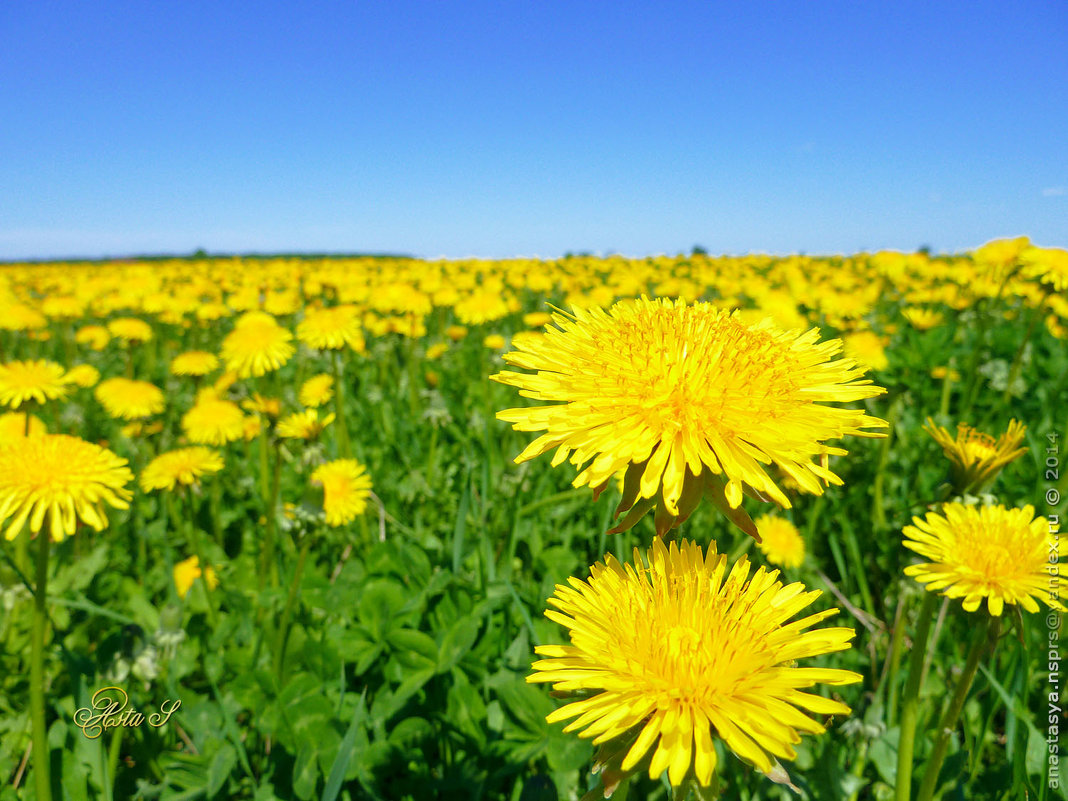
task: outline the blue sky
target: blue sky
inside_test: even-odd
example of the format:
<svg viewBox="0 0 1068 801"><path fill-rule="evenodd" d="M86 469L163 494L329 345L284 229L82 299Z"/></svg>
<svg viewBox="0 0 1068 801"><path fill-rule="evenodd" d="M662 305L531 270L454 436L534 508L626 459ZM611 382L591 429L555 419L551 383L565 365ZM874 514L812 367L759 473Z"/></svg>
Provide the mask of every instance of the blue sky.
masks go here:
<svg viewBox="0 0 1068 801"><path fill-rule="evenodd" d="M888 248L961 251L998 237L1024 235L1045 246L1068 246L1068 4L1062 2L594 2L124 2L4 0L0 16L0 259L233 251L395 252L430 257L561 255L569 250L638 255L687 251L697 243L714 253L835 253Z"/></svg>

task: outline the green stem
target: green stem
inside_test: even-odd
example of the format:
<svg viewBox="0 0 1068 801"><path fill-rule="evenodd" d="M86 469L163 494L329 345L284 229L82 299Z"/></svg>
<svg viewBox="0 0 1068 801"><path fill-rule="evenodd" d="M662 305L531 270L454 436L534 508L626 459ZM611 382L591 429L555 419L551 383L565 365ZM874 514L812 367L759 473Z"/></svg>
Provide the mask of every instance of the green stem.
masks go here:
<svg viewBox="0 0 1068 801"><path fill-rule="evenodd" d="M346 424L344 408L345 407L344 376L340 350L333 350L332 355L332 360L335 383L335 413L338 436L338 451L341 458L351 458L351 445Z"/></svg>
<svg viewBox="0 0 1068 801"><path fill-rule="evenodd" d="M207 577L208 564L202 550L194 513L195 507L192 492L189 492L189 511L187 523L190 545L197 558L201 573L199 584L207 607L209 621L213 630L217 628L217 621L212 594L208 586Z"/></svg>
<svg viewBox="0 0 1068 801"><path fill-rule="evenodd" d="M892 727L895 723L897 714L898 694L898 686L897 675L903 650L905 623L909 596L903 592L900 597L890 645L889 661L887 671L883 683L886 688L887 694L886 710L888 727Z"/></svg>
<svg viewBox="0 0 1068 801"><path fill-rule="evenodd" d="M927 766L917 799L921 801L929 801L933 796L939 775L951 737L955 729L982 656L996 641L999 630L1000 618L984 614L986 619L977 631L949 706L939 723L938 737Z"/></svg>
<svg viewBox="0 0 1068 801"><path fill-rule="evenodd" d="M1002 404L1008 403L1012 395L1012 387L1019 373L1021 367L1023 355L1032 336L1037 323L1041 316L1041 304L1032 309L1031 317L1023 339L1015 353L1009 372L1006 387L1002 396Z"/></svg>
<svg viewBox="0 0 1068 801"><path fill-rule="evenodd" d="M918 617L918 627L910 655L909 674L901 711L895 801L910 801L915 733L924 656L937 597L934 593L925 591L923 604Z"/></svg>
<svg viewBox="0 0 1068 801"><path fill-rule="evenodd" d="M307 555L310 547L311 537L306 534L303 539L297 563L281 620L277 632L277 639L275 651L275 671L280 687L283 680L284 658L288 640L290 619L299 595L302 576Z"/></svg>
<svg viewBox="0 0 1068 801"><path fill-rule="evenodd" d="M949 407L951 396L951 389L954 382L952 375L953 373L953 360L951 359L948 364L943 382L938 413L940 421L945 419L948 415Z"/></svg>
<svg viewBox="0 0 1068 801"><path fill-rule="evenodd" d="M115 727L111 740L110 747L108 753L108 774L104 777L105 781L105 795L110 798L112 795L112 787L115 781L117 775L117 771L121 748L123 726Z"/></svg>
<svg viewBox="0 0 1068 801"><path fill-rule="evenodd" d="M47 607L46 602L50 537L46 529L38 533L38 547L36 563L36 578L31 636L30 679L30 700L32 727L32 745L37 801L51 801L50 760L45 713L44 690L44 640L47 617Z"/></svg>
<svg viewBox="0 0 1068 801"><path fill-rule="evenodd" d="M894 434L894 430L900 411L901 403L899 398L892 403L889 410L887 435L883 440L878 464L873 484L873 527L876 532L883 531L888 527L884 509L883 492L884 477Z"/></svg>

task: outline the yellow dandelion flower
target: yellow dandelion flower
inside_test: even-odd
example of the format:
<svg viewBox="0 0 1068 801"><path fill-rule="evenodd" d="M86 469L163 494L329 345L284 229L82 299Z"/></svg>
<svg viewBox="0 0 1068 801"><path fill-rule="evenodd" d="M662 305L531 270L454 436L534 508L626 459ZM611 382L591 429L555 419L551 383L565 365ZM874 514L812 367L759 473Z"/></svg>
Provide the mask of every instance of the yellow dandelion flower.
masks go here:
<svg viewBox="0 0 1068 801"><path fill-rule="evenodd" d="M87 345L94 350L100 351L107 345L111 338L111 335L106 327L98 325L89 325L80 328L76 333L75 338L76 343Z"/></svg>
<svg viewBox="0 0 1068 801"><path fill-rule="evenodd" d="M317 408L330 401L333 396L333 387L334 381L333 377L327 374L319 374L307 380L303 383L298 394L299 402L306 407Z"/></svg>
<svg viewBox="0 0 1068 801"><path fill-rule="evenodd" d="M31 533L40 532L47 514L51 539L57 542L75 533L79 520L100 531L107 527L106 506L126 510L132 493L125 486L133 477L126 460L99 446L69 435L42 434L0 447L0 525L6 525L5 538L13 540L28 522Z"/></svg>
<svg viewBox="0 0 1068 801"><path fill-rule="evenodd" d="M84 388L89 388L95 385L100 379L100 373L94 366L87 364L79 364L70 368L66 373L64 377L65 382Z"/></svg>
<svg viewBox="0 0 1068 801"><path fill-rule="evenodd" d="M271 417L277 417L281 411L281 401L277 398L265 397L258 393L254 393L251 397L244 400L241 405L247 412L262 414Z"/></svg>
<svg viewBox="0 0 1068 801"><path fill-rule="evenodd" d="M64 398L69 390L62 365L47 360L10 361L0 365L0 403L15 409L24 403L31 401L42 404L50 400Z"/></svg>
<svg viewBox="0 0 1068 801"><path fill-rule="evenodd" d="M942 448L945 455L951 462L951 483L958 494L981 491L990 484L1004 467L1027 451L1026 447L1021 447L1027 428L1014 419L1010 421L1007 431L995 440L992 436L979 431L965 423L959 423L956 439L946 429L935 425L932 419L928 418L924 428Z"/></svg>
<svg viewBox="0 0 1068 801"><path fill-rule="evenodd" d="M223 458L218 452L204 446L194 446L160 454L147 465L142 472L140 479L141 488L145 491L158 490L174 490L177 485L190 486L198 482L201 476L219 472L223 467Z"/></svg>
<svg viewBox="0 0 1068 801"><path fill-rule="evenodd" d="M4 304L0 316L0 329L14 331L29 331L32 337L35 329L44 329L48 324L48 320L43 314L35 309L20 303L9 302Z"/></svg>
<svg viewBox="0 0 1068 801"><path fill-rule="evenodd" d="M428 347L426 353L426 359L431 361L439 359L448 349L448 345L445 343L435 343Z"/></svg>
<svg viewBox="0 0 1068 801"><path fill-rule="evenodd" d="M521 463L555 447L554 466L569 458L576 467L593 460L572 483L602 488L613 475L627 469L624 495L616 514L632 509L615 530L627 529L655 504L658 508L657 531L663 533L687 518L704 492L736 523L755 536L755 527L739 506L746 487L789 507L790 501L762 467L772 462L810 493L822 494L821 482L842 483L826 466L826 456L847 453L822 442L847 435L878 436L861 430L887 424L860 411L823 406L820 402L849 402L882 394L885 390L861 379L862 373L850 360L830 361L841 345L836 341L818 343L819 330L783 332L767 322L749 327L709 304L644 299L619 302L607 313L598 308L577 311L571 320L559 314L543 338L503 357L509 363L538 373L534 376L505 371L492 378L519 388L523 395L542 401L563 401L560 405L505 410L496 415L521 431L546 430L515 459Z"/></svg>
<svg viewBox="0 0 1068 801"><path fill-rule="evenodd" d="M843 336L843 347L845 356L870 370L885 370L889 365L885 352L886 340L878 335L871 331L860 331Z"/></svg>
<svg viewBox="0 0 1068 801"><path fill-rule="evenodd" d="M158 421L152 423L148 423L138 420L123 426L120 430L121 434L128 439L132 439L143 436L147 437L162 432L163 428L163 424Z"/></svg>
<svg viewBox="0 0 1068 801"><path fill-rule="evenodd" d="M174 579L176 590L180 598L184 599L190 590L196 579L201 578L206 582L209 589L214 590L218 585L218 579L214 570L209 564L203 571L199 565L199 560L198 556L193 556L174 565Z"/></svg>
<svg viewBox="0 0 1068 801"><path fill-rule="evenodd" d="M492 334L485 337L483 341L484 348L485 347L492 350L502 350L506 345L506 340L501 334Z"/></svg>
<svg viewBox="0 0 1068 801"><path fill-rule="evenodd" d="M243 437L246 441L250 441L256 438L262 430L262 423L260 416L251 415L244 418L243 429Z"/></svg>
<svg viewBox="0 0 1068 801"><path fill-rule="evenodd" d="M446 329L445 333L448 338L454 342L458 342L467 336L468 330L465 326L459 325L452 325Z"/></svg>
<svg viewBox="0 0 1068 801"><path fill-rule="evenodd" d="M27 436L37 436L47 432L44 422L34 415L29 415L25 412L7 412L0 415L0 446L22 439Z"/></svg>
<svg viewBox="0 0 1068 801"><path fill-rule="evenodd" d="M632 742L618 769L632 771L652 749L648 772L654 780L667 770L669 782L678 786L690 771L702 785L709 785L716 767L715 737L742 759L766 773L773 769L775 758L793 759L800 733L822 734L824 726L804 713L848 715L846 704L802 691L817 684L842 685L863 680L852 671L794 666L797 660L848 649L855 632L846 627L804 630L838 612L835 608L789 622L821 594L796 583L783 587L776 572L759 568L750 576L750 564L743 558L728 570L726 557L687 541L667 547L656 539L645 562L635 548L633 565L622 565L610 555L592 567L589 580L568 579L569 586L558 585L545 616L569 629L571 645L539 645L529 682L552 683L554 691L580 694L579 698L547 716L550 723L577 718L565 728L600 744L629 733Z"/></svg>
<svg viewBox="0 0 1068 801"><path fill-rule="evenodd" d="M937 366L930 371L931 377L939 380L946 379L948 377L951 382L960 382L961 378L960 372L955 369L951 369L946 366Z"/></svg>
<svg viewBox="0 0 1068 801"><path fill-rule="evenodd" d="M351 304L333 307L316 309L312 308L307 309L304 320L297 327L297 336L300 341L315 349L340 349L348 346L358 351L363 350L363 335L359 309Z"/></svg>
<svg viewBox="0 0 1068 801"><path fill-rule="evenodd" d="M94 392L96 398L104 407L110 416L127 420L133 420L150 416L162 412L165 405L165 396L161 389L148 382L118 377L103 380L96 388Z"/></svg>
<svg viewBox="0 0 1068 801"><path fill-rule="evenodd" d="M245 430L245 416L237 405L231 401L220 399L210 390L201 394L192 408L182 417L181 425L191 442L199 444L220 446L243 437Z"/></svg>
<svg viewBox="0 0 1068 801"><path fill-rule="evenodd" d="M552 314L542 311L528 313L523 315L522 319L525 326L529 328L540 328L549 324L552 320Z"/></svg>
<svg viewBox="0 0 1068 801"><path fill-rule="evenodd" d="M290 359L296 350L291 343L293 336L290 331L278 325L272 316L263 312L254 311L245 313L236 323L234 330L222 341L222 355L228 370L234 371L239 378L257 377L278 369Z"/></svg>
<svg viewBox="0 0 1068 801"><path fill-rule="evenodd" d="M204 376L216 369L219 364L219 359L215 354L204 351L188 351L178 355L171 360L170 367L172 374L179 376Z"/></svg>
<svg viewBox="0 0 1068 801"><path fill-rule="evenodd" d="M925 331L941 325L944 319L943 314L932 309L921 307L908 307L901 310L902 314L914 328L921 331Z"/></svg>
<svg viewBox="0 0 1068 801"><path fill-rule="evenodd" d="M771 564L786 568L799 568L803 562L805 555L805 543L800 533L793 523L786 519L778 516L764 515L754 521L761 538L759 548Z"/></svg>
<svg viewBox="0 0 1068 801"><path fill-rule="evenodd" d="M1025 276L1036 279L1041 283L1046 285L1050 291L1063 292L1068 291L1068 250L1057 248L1046 249L1034 247L1029 247L1021 253L1020 259L1025 265L1024 272Z"/></svg>
<svg viewBox="0 0 1068 801"><path fill-rule="evenodd" d="M107 323L107 328L112 337L116 338L125 344L133 344L146 342L152 339L153 334L151 326L146 322L138 318L118 318Z"/></svg>
<svg viewBox="0 0 1068 801"><path fill-rule="evenodd" d="M925 519L913 518L913 526L904 527L905 546L931 561L906 567L904 573L926 586L932 592L944 590L943 595L950 598L962 598L965 611L975 611L985 598L991 615L1000 617L1005 603L1018 604L1031 613L1038 611L1037 597L1057 611L1068 611L1050 594L1051 576L1068 576L1068 565L1050 565L1048 556L1056 546L1058 530L1043 517L1035 517L1033 506L1011 509L1000 506L977 506L953 503L943 506L942 514L928 513ZM1056 584L1058 598L1068 596L1068 585L1058 580Z"/></svg>
<svg viewBox="0 0 1068 801"><path fill-rule="evenodd" d="M311 475L311 482L316 485L322 485L324 492L324 508L326 523L331 526L340 526L348 523L364 512L372 485L371 480L364 467L356 459L342 459L325 463L317 468Z"/></svg>
<svg viewBox="0 0 1068 801"><path fill-rule="evenodd" d="M312 440L317 438L322 432L335 418L334 413L329 413L320 421L317 409L309 409L304 411L291 414L279 421L277 427L278 435L283 438Z"/></svg>

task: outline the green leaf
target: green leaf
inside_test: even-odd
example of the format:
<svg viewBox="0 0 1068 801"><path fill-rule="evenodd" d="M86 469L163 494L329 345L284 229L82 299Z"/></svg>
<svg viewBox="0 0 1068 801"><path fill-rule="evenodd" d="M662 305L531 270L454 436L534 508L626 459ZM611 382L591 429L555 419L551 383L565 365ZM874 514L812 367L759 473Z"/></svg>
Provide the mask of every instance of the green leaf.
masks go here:
<svg viewBox="0 0 1068 801"><path fill-rule="evenodd" d="M235 748L227 742L223 742L212 758L207 775L206 794L210 797L215 795L221 790L227 779L231 774L237 762L237 756Z"/></svg>
<svg viewBox="0 0 1068 801"><path fill-rule="evenodd" d="M328 778L320 801L335 801L345 777L349 763L356 750L358 735L363 734L363 745L366 745L366 733L362 730L367 716L366 701L366 690L363 691L354 713L352 719L331 766Z"/></svg>
<svg viewBox="0 0 1068 801"><path fill-rule="evenodd" d="M438 672L444 672L450 669L460 661L470 650L477 638L481 627L481 621L476 617L469 615L461 618L449 627L442 639L438 654L437 665Z"/></svg>
<svg viewBox="0 0 1068 801"><path fill-rule="evenodd" d="M389 644L397 653L398 659L405 668L417 668L435 667L438 657L438 646L434 639L425 633L414 629L402 628L390 632L388 639Z"/></svg>

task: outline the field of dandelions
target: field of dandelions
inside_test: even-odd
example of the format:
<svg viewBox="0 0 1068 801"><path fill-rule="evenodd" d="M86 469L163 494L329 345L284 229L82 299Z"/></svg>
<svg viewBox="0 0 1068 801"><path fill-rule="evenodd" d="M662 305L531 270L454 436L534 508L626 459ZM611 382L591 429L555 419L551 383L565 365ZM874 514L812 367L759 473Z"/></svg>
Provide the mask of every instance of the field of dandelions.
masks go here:
<svg viewBox="0 0 1068 801"><path fill-rule="evenodd" d="M953 256L884 252L843 257L569 257L554 261L423 261L399 258L214 258L0 266L0 799L510 799L965 799L1068 799L1060 769L1059 643L1062 611L1057 533L1068 417L1068 253L1012 239Z"/></svg>

